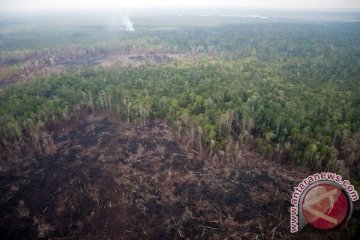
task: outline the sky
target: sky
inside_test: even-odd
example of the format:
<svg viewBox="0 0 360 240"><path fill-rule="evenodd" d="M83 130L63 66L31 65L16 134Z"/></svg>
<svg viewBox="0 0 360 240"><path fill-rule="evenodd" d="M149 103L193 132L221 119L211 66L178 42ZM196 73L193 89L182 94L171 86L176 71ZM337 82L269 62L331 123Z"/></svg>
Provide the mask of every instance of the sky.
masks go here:
<svg viewBox="0 0 360 240"><path fill-rule="evenodd" d="M299 10L308 9L341 10L349 10L360 11L360 0L0 0L0 10L20 11L63 10L85 10L108 9L121 9L119 10L130 8L199 8L234 7L259 8L266 9L295 9Z"/></svg>

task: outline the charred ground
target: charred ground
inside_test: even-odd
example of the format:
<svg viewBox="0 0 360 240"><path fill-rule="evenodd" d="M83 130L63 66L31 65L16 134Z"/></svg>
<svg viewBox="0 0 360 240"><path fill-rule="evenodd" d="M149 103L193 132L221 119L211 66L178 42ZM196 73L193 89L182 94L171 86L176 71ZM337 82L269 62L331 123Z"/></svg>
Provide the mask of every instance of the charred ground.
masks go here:
<svg viewBox="0 0 360 240"><path fill-rule="evenodd" d="M288 170L267 163L257 154L244 149L239 162L227 162L209 159L176 140L170 128L162 121L151 121L144 125L138 125L108 118L91 115L70 128L59 130L53 135L56 148L52 154L27 159L25 155L23 161L0 173L1 192L0 217L0 235L5 239L196 239L282 239L295 237L289 233L289 202L292 187L303 177L301 173Z"/></svg>

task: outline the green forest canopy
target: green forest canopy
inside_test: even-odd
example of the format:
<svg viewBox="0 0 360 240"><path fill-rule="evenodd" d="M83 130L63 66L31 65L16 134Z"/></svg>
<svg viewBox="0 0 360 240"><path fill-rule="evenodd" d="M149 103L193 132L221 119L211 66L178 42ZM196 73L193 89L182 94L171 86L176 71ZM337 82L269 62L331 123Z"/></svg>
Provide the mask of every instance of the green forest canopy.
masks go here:
<svg viewBox="0 0 360 240"><path fill-rule="evenodd" d="M193 147L199 149L204 147L212 153L225 149L228 142L235 141L245 144L253 144L262 152L279 160L305 166L311 169L337 169L336 160L344 160L350 168L360 170L360 33L358 23L338 24L264 24L245 24L199 28L195 27L185 27L175 30L157 30L133 35L130 40L132 48L150 49L191 54L196 54L196 58L157 66L149 64L134 68L96 68L41 77L24 85L11 87L2 92L0 96L0 132L1 146L5 148L14 143L21 144L39 139L46 123L57 120L75 118L82 111L96 111L123 117L141 124L149 118L165 118L180 132L186 133ZM11 48L4 50L9 58L16 58ZM14 41L15 49L23 43ZM102 47L108 44L105 38Z"/></svg>

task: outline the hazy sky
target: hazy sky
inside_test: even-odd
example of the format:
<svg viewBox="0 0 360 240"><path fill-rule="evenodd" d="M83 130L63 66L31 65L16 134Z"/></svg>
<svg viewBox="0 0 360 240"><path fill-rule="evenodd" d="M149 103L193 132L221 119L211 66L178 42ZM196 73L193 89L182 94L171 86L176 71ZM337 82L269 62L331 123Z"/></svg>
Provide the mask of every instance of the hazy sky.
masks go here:
<svg viewBox="0 0 360 240"><path fill-rule="evenodd" d="M55 10L70 9L76 10L83 9L124 9L133 7L140 8L147 8L151 7L155 8L162 7L168 8L177 7L183 7L187 8L194 7L221 7L219 6L232 7L236 6L240 7L261 8L284 9L284 8L299 9L320 9L335 10L352 9L358 11L360 10L360 0L0 0L0 10L42 10L51 9Z"/></svg>

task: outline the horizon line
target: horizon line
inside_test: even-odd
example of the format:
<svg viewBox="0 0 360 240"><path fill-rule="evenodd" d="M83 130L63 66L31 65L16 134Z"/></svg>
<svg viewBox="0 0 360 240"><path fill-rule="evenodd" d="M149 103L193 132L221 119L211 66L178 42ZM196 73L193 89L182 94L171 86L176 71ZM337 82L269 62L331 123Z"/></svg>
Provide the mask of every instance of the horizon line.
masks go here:
<svg viewBox="0 0 360 240"><path fill-rule="evenodd" d="M293 12L333 13L360 13L360 8L355 9L353 8L282 8L260 7L239 7L241 6L233 7L229 7L225 6L219 7L167 7L143 7L105 8L54 8L32 9L0 9L0 12L5 13L48 13L53 12L58 13L85 12L100 12L105 11L109 12L126 11L146 11L150 10L155 11L163 11L168 10L177 11L175 10L184 11L192 11L201 10L205 11L212 10L243 10L266 11Z"/></svg>

